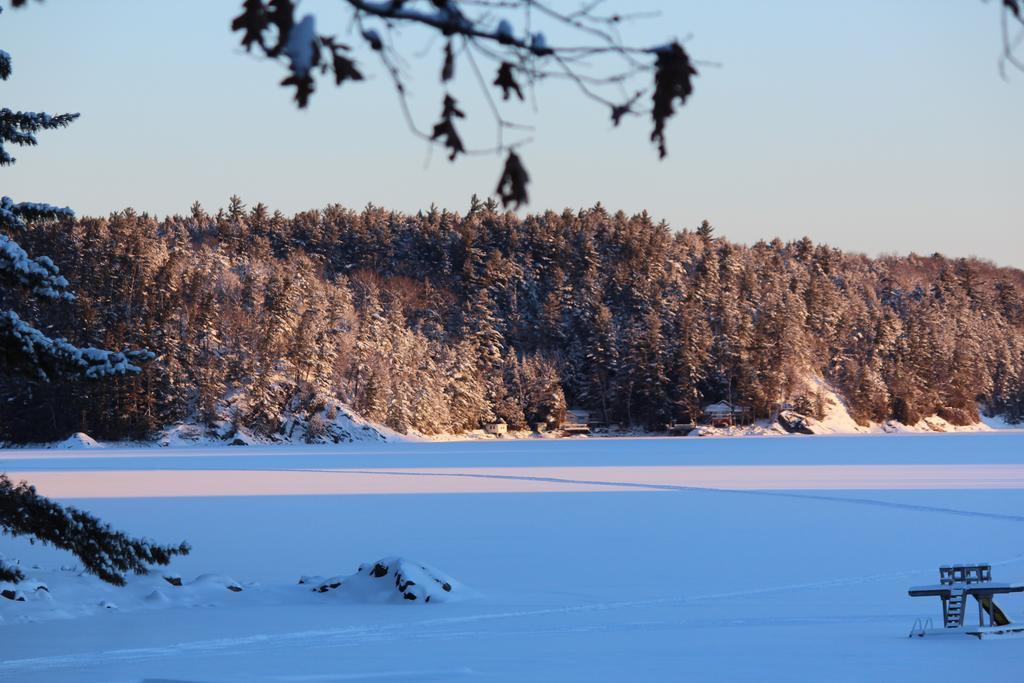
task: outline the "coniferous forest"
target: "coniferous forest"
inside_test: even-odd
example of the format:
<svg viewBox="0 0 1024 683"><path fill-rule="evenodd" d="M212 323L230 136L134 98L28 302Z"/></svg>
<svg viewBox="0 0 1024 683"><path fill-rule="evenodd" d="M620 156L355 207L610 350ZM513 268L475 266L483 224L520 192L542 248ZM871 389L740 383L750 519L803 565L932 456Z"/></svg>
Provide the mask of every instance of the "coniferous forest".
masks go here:
<svg viewBox="0 0 1024 683"><path fill-rule="evenodd" d="M842 395L859 423L895 419L910 425L933 413L959 425L977 421L979 409L1015 421L1024 420L1024 272L973 259L910 255L871 258L803 240L738 245L717 234L709 224L677 231L645 214L629 216L601 208L520 217L474 198L465 214L433 208L410 216L370 205L358 212L337 205L288 217L233 197L226 208L210 214L196 203L188 214L159 219L127 209L103 218L40 219L19 240L30 253L48 254L77 289L75 301L41 301L19 290L4 291L2 306L31 314L41 330L102 348L144 348L155 354L140 374L98 382L59 379L35 383L4 376L0 439L12 442L47 442L80 430L102 439L142 439L173 423L225 424L268 438L281 433L284 414L307 415L311 440L326 400L341 400L362 416L400 431L461 432L500 418L514 428L559 421L568 405L584 407L607 422L651 428L695 416L705 403L723 398L751 406L756 417L769 417L786 403L812 415L820 402L807 378L822 377Z"/></svg>

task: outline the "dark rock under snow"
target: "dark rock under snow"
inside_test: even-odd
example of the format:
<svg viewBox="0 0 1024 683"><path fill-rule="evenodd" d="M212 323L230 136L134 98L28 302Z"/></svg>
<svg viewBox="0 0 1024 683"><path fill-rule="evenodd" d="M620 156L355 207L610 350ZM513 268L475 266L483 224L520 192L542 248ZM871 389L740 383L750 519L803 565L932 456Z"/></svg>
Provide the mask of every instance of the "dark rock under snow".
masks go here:
<svg viewBox="0 0 1024 683"><path fill-rule="evenodd" d="M355 574L328 578L315 583L309 580L313 577L302 577L300 583L314 585L313 591L319 593L332 593L357 602L392 602L415 603L451 602L467 596L468 590L453 578L434 568L400 557L388 557L375 562L361 564Z"/></svg>
<svg viewBox="0 0 1024 683"><path fill-rule="evenodd" d="M810 418L790 410L784 410L779 413L778 422L786 432L793 434L814 434L811 424Z"/></svg>

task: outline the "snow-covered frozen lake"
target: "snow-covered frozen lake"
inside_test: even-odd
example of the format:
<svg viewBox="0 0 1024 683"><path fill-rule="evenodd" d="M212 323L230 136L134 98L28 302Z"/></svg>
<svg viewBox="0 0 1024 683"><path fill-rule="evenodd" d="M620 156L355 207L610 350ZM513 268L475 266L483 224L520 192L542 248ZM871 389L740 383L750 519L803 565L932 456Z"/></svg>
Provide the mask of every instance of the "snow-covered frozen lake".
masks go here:
<svg viewBox="0 0 1024 683"><path fill-rule="evenodd" d="M891 680L1018 679L1024 667L1024 639L906 638L915 617L940 617L939 601L906 596L909 585L935 582L940 563L991 561L996 581L1024 580L1024 432L938 435L708 439L611 439L204 449L103 449L83 451L0 451L0 470L36 483L41 491L97 513L116 526L166 542L188 539L194 551L168 569L184 578L185 588L171 587L156 573L116 590L59 569L73 564L72 557L3 537L0 552L21 559L29 577L46 582L51 591L22 603L0 600L0 681L171 681L526 680ZM477 594L453 604L362 604L315 593L297 582L300 576L351 574L359 564L398 554L451 573ZM189 583L206 572L231 577L245 589L238 593ZM1011 619L1024 621L1024 596L999 601Z"/></svg>

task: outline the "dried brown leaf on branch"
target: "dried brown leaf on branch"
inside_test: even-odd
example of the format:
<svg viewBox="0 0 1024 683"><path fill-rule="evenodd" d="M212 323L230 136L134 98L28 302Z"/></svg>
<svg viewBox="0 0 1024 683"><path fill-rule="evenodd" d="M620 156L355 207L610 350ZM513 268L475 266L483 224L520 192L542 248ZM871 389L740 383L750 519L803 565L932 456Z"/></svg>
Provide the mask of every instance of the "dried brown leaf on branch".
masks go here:
<svg viewBox="0 0 1024 683"><path fill-rule="evenodd" d="M279 55L287 43L294 24L294 4L292 0L270 0L266 12L267 22L277 27L277 44L267 51L268 56L273 57Z"/></svg>
<svg viewBox="0 0 1024 683"><path fill-rule="evenodd" d="M294 98L300 108L306 107L310 96L313 92L315 88L315 83L310 73L302 74L293 74L282 80L280 84L285 87L292 86L296 88Z"/></svg>
<svg viewBox="0 0 1024 683"><path fill-rule="evenodd" d="M451 40L447 40L445 47L445 55L441 75L441 82L449 82L454 76L454 57Z"/></svg>
<svg viewBox="0 0 1024 683"><path fill-rule="evenodd" d="M341 85L345 80L360 81L364 79L363 75L357 68L354 61L345 54L350 50L349 46L335 41L333 37L321 36L320 40L323 46L331 52L331 70L335 76L335 85ZM322 70L327 71L326 64Z"/></svg>
<svg viewBox="0 0 1024 683"><path fill-rule="evenodd" d="M529 175L515 151L510 150L508 154L503 172L496 190L505 208L514 203L517 209L523 204L528 202L527 186L529 182Z"/></svg>
<svg viewBox="0 0 1024 683"><path fill-rule="evenodd" d="M693 90L688 78L693 72L684 53L680 70L679 46L668 46L666 55L656 48L624 45L618 34L618 25L631 14L601 13L599 3L587 3L569 13L544 0L502 0L498 3L448 0L344 0L350 15L349 32L361 38L361 46L376 56L390 77L406 122L412 134L445 148L450 161L464 154L507 154L502 183L505 205L525 203L528 175L512 150L530 141L525 132L533 126L511 121L501 109L511 100L525 101L525 88L546 81L566 82L586 98L610 108L615 124L626 114L646 114L649 108L640 100L652 91L640 85L653 76L656 82L655 138L663 156L665 121ZM415 120L408 98L409 61L400 48L409 42L400 32L407 27L418 27L445 37L438 79L445 88L454 83L459 60L469 64L494 120L497 142L494 146L468 146L457 129L455 119L466 118L452 93L446 92L441 118L428 127ZM242 33L241 44L249 51L256 45L267 57L292 60L292 73L281 83L295 88L295 98L300 107L306 106L315 87L315 76L333 71L336 84L365 78L349 47L320 35L315 57L320 60L319 74L295 69L291 43L309 17L296 21L297 0L242 0L242 12L232 23L232 30ZM488 83L480 62L493 63L495 77ZM625 104L616 101L628 82L633 94ZM545 32L556 32L564 44L549 44ZM502 98L493 98L489 87L501 88ZM329 59L320 59L320 50L330 51Z"/></svg>
<svg viewBox="0 0 1024 683"><path fill-rule="evenodd" d="M441 140L443 145L449 150L449 160L454 161L458 154L465 152L465 148L454 124L455 118L465 118L465 113L458 108L456 100L447 94L444 99L442 112L440 120L433 127L432 140Z"/></svg>
<svg viewBox="0 0 1024 683"><path fill-rule="evenodd" d="M520 101L524 101L524 95L518 82L516 81L513 69L513 65L506 61L501 64L498 70L496 78L493 84L502 88L504 100L509 100L512 92L515 93Z"/></svg>
<svg viewBox="0 0 1024 683"><path fill-rule="evenodd" d="M675 113L675 99L682 107L693 91L692 78L698 74L684 49L678 42L656 49L655 88L652 98L652 119L655 124L650 139L657 144L661 159L667 155L665 128L666 121Z"/></svg>
<svg viewBox="0 0 1024 683"><path fill-rule="evenodd" d="M243 12L232 21L231 27L232 31L244 31L241 42L247 51L251 51L253 43L265 49L263 34L269 24L263 0L245 0L243 4Z"/></svg>

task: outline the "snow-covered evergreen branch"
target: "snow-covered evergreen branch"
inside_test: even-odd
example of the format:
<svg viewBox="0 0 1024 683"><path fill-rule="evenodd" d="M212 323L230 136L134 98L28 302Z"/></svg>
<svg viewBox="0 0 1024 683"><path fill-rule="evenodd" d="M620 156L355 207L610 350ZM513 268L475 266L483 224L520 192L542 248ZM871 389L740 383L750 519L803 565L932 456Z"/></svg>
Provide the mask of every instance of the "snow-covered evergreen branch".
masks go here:
<svg viewBox="0 0 1024 683"><path fill-rule="evenodd" d="M114 530L89 513L48 500L26 483L13 484L5 474L0 473L0 533L27 537L75 554L87 571L114 585L124 585L126 573L147 574L149 564L167 565L173 556L189 554L189 545L164 546ZM0 379L14 376L46 381L58 377L100 379L140 373L140 363L155 356L149 351L116 352L92 347L79 347L62 338L53 338L26 322L14 310L0 310ZM6 304L22 289L49 300L73 301L68 283L48 256L31 257L11 236L0 233L0 283ZM0 165L14 164L15 159L3 148L3 144L36 145L35 132L68 126L79 114L53 115L4 109L0 109ZM31 236L25 221L42 221L42 226L50 219L74 218L71 210L42 203L15 203L10 197L0 198L0 230ZM25 577L19 569L0 560L0 581L18 582ZM11 76L11 55L0 50L0 80ZM15 6L25 3L14 0Z"/></svg>
<svg viewBox="0 0 1024 683"><path fill-rule="evenodd" d="M52 115L46 113L14 111L3 107L0 111L0 165L12 165L17 160L4 148L4 143L10 143L21 146L34 146L38 143L35 133L42 131L66 127L79 117L79 113L71 113ZM5 71L2 57L0 57L0 76L5 72L4 81L10 74L9 55Z"/></svg>
<svg viewBox="0 0 1024 683"><path fill-rule="evenodd" d="M62 338L51 338L23 320L13 310L2 310L0 314L0 357L5 371L43 380L56 376L70 376L95 379L117 375L134 374L142 371L138 364L153 357L148 351L117 352L91 347L78 347ZM74 301L68 281L48 256L31 256L8 234L0 234L0 283L7 287L22 287L45 299L60 301ZM46 113L17 111L0 107L0 165L11 165L16 161L4 148L5 143L32 147L37 144L36 132L66 127L79 117L78 113L53 115ZM0 231L24 234L28 221L74 218L70 208L35 202L16 203L5 195L0 201ZM0 50L0 79L5 80L11 75L11 56Z"/></svg>
<svg viewBox="0 0 1024 683"><path fill-rule="evenodd" d="M47 256L32 258L14 241L4 235L0 235L0 279L31 289L34 293L49 299L73 300L74 296L68 289L69 282L59 274L59 270Z"/></svg>
<svg viewBox="0 0 1024 683"><path fill-rule="evenodd" d="M55 376L66 376L96 379L140 373L141 369L137 364L153 358L154 354L148 351L131 351L117 352L91 347L78 347L61 338L51 338L25 322L14 311L0 311L0 351L3 355L0 370L33 376L44 381Z"/></svg>
<svg viewBox="0 0 1024 683"><path fill-rule="evenodd" d="M113 585L124 585L126 573L148 574L148 565L167 565L174 556L188 555L190 549L187 543L175 545L159 545L148 539L132 537L115 530L91 514L71 506L64 506L39 495L34 487L23 482L15 484L4 474L0 473L0 530L10 536L24 536L72 553L81 561L86 571ZM18 582L24 578L19 568L0 562L0 581Z"/></svg>

